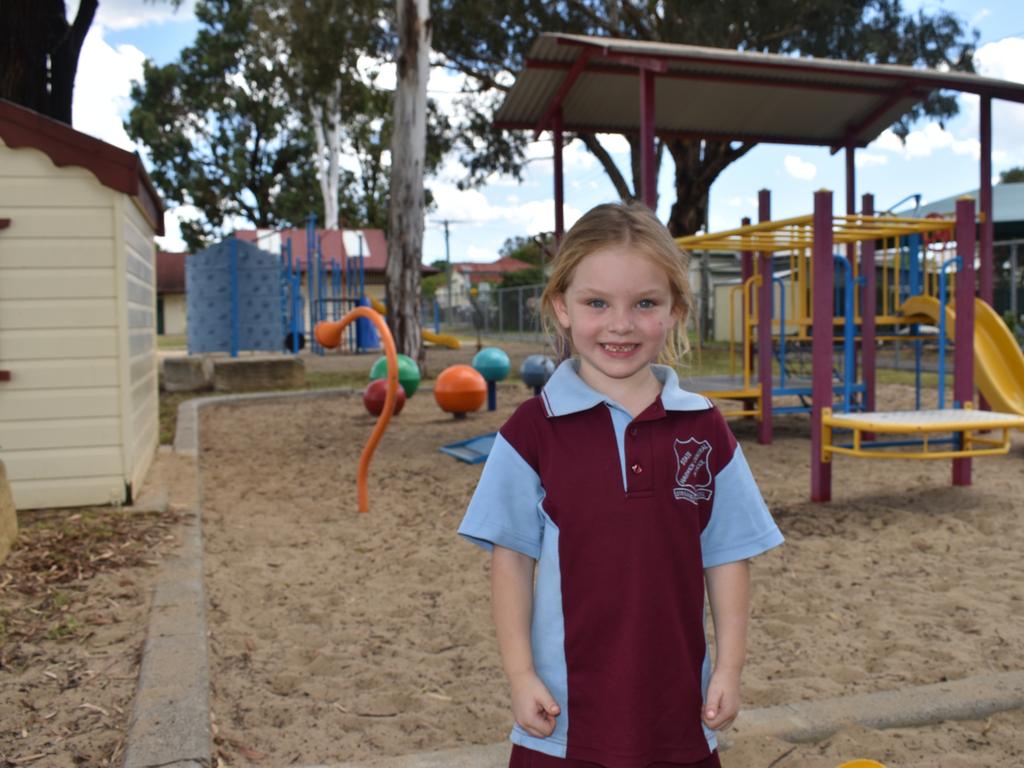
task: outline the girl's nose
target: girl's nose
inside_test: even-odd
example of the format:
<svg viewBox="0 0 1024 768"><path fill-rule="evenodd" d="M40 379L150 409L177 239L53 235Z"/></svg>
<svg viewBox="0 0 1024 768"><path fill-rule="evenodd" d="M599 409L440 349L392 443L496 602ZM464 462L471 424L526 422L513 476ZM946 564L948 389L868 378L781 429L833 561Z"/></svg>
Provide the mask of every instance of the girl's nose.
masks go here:
<svg viewBox="0 0 1024 768"><path fill-rule="evenodd" d="M632 314L628 309L624 310L618 310L613 313L609 327L610 331L618 333L627 333L633 330L634 324Z"/></svg>

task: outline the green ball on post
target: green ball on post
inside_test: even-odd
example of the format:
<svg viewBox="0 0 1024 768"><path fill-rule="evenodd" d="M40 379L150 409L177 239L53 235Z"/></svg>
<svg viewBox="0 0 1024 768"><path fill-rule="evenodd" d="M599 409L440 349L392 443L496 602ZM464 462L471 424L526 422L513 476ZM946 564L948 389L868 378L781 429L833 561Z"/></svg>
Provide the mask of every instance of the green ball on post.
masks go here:
<svg viewBox="0 0 1024 768"><path fill-rule="evenodd" d="M411 398L418 388L421 379L419 367L413 359L403 354L397 354L399 373L398 374L399 382L407 397ZM370 381L387 378L387 357L381 356L373 365L370 372Z"/></svg>

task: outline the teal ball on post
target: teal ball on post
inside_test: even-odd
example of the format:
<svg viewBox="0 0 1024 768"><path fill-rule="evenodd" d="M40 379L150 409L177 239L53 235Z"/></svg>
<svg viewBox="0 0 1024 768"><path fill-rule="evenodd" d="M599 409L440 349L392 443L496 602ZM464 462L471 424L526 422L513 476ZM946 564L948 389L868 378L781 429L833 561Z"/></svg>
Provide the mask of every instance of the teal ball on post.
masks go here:
<svg viewBox="0 0 1024 768"><path fill-rule="evenodd" d="M496 383L507 378L510 368L510 361L507 353L497 347L485 347L476 354L472 361L472 367L482 375L487 383L488 399L488 411L496 411Z"/></svg>
<svg viewBox="0 0 1024 768"><path fill-rule="evenodd" d="M534 389L535 395L539 395L541 389L551 376L556 368L554 361L550 357L540 354L536 354L526 357L520 369L520 375L524 383Z"/></svg>
<svg viewBox="0 0 1024 768"><path fill-rule="evenodd" d="M420 372L419 367L413 359L403 354L397 354L399 382L407 397L411 398L418 388L420 381ZM370 381L387 378L387 357L382 355L372 366L370 374Z"/></svg>

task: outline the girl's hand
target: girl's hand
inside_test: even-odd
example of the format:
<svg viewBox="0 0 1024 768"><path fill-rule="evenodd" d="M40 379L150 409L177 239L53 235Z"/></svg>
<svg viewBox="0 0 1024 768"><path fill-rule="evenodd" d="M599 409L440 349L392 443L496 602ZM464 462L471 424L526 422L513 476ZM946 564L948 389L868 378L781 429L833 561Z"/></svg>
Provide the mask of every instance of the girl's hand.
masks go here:
<svg viewBox="0 0 1024 768"><path fill-rule="evenodd" d="M707 727L714 730L727 728L735 719L740 709L740 672L727 669L716 669L711 676L702 715L703 720Z"/></svg>
<svg viewBox="0 0 1024 768"><path fill-rule="evenodd" d="M512 709L515 720L529 735L539 738L545 738L551 735L555 727L555 720L561 709L544 684L534 672L527 672L510 680Z"/></svg>

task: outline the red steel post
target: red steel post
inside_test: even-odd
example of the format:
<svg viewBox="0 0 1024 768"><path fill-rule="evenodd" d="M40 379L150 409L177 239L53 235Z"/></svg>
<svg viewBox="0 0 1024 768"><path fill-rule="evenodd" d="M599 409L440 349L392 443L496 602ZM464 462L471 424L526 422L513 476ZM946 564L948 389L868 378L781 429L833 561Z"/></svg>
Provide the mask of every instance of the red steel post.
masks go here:
<svg viewBox="0 0 1024 768"><path fill-rule="evenodd" d="M833 342L833 300L834 280L832 214L832 191L820 190L814 194L813 222L812 347L811 475L811 500L815 502L829 501L831 497L831 463L823 461L822 450L823 437L822 410L832 406L833 398L832 372Z"/></svg>
<svg viewBox="0 0 1024 768"><path fill-rule="evenodd" d="M759 252L759 271L761 278L758 302L758 371L761 394L761 418L758 431L758 443L769 445L772 441L772 405L773 387L772 362L772 307L773 287L772 252ZM763 189L758 191L758 210L759 222L771 221L771 194L769 190Z"/></svg>
<svg viewBox="0 0 1024 768"><path fill-rule="evenodd" d="M961 406L973 402L974 394L973 368L974 358L973 342L975 318L974 291L975 281L974 259L976 242L975 233L975 205L972 197L959 198L956 203L956 224L957 252L960 262L956 274L954 373L953 390L954 401ZM971 485L971 458L959 458L953 460L952 479L954 485Z"/></svg>

